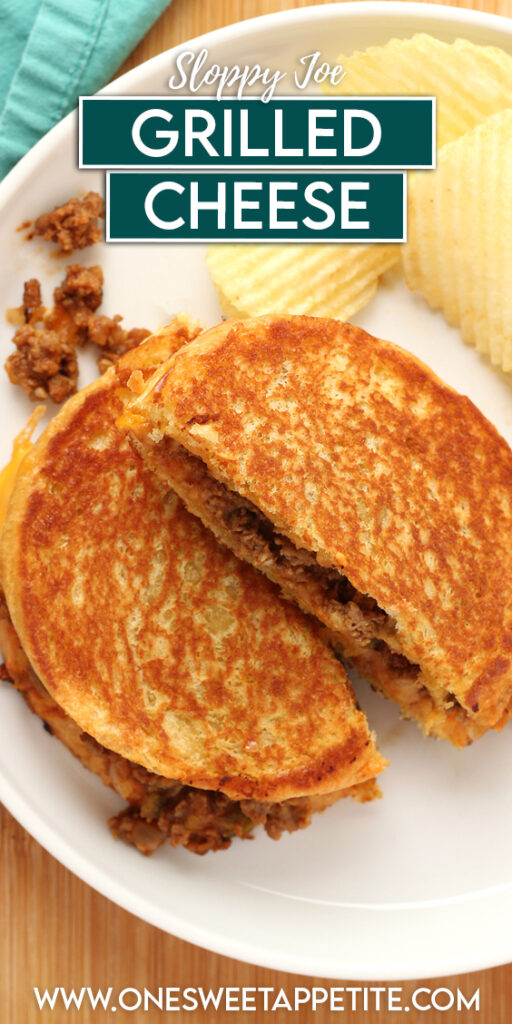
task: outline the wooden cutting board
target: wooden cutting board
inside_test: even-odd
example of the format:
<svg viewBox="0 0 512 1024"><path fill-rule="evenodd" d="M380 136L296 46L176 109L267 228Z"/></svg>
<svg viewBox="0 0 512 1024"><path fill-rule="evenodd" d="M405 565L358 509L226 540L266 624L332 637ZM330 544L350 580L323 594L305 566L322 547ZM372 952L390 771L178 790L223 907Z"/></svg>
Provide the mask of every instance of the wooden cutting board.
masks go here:
<svg viewBox="0 0 512 1024"><path fill-rule="evenodd" d="M82 883L50 856L0 806L0 1024L98 1024L111 1019L111 1013L100 1009L38 1011L32 987L46 988L92 986L120 990L126 987L155 991L160 987L272 986L290 991L295 986L329 985L333 982L266 970L214 955L170 936L128 914ZM166 49L202 33L255 16L311 5L319 0L174 0L119 70L121 74ZM445 984L468 995L480 986L480 1013L448 1011L407 1015L407 1024L419 1020L447 1024L478 1019L482 1024L504 1024L512 1018L512 965L476 974L455 976L446 981L422 981L420 985L435 988ZM332 1014L320 1007L313 1015L309 1009L292 1015L283 1010L269 1015L259 1011L244 1014L199 1012L166 1014L156 1009L143 1014L119 1010L115 1019L151 1023L166 1020L209 1021L243 1020L258 1024L263 1020L325 1023L337 1019L376 1024L403 1021L403 1014L379 1012ZM512 16L512 0L469 0L457 6ZM407 1000L417 983L404 983L403 1002Z"/></svg>

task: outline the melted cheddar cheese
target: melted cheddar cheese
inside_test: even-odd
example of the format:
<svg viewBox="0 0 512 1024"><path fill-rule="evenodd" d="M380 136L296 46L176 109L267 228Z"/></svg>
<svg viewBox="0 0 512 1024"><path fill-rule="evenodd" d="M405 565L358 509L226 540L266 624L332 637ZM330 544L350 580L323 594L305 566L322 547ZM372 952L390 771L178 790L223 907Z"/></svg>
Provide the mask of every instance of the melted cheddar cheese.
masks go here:
<svg viewBox="0 0 512 1024"><path fill-rule="evenodd" d="M38 423L46 411L45 407L40 405L35 408L24 427L15 438L13 444L11 460L0 472L0 531L4 522L10 497L13 490L16 477L19 466L24 457L33 446L32 435Z"/></svg>

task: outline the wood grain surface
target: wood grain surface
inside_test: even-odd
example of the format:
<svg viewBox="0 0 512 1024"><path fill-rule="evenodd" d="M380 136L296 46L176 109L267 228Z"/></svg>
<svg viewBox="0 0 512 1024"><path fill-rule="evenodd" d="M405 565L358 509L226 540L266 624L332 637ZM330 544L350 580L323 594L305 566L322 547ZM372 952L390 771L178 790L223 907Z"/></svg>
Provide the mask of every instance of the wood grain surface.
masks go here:
<svg viewBox="0 0 512 1024"><path fill-rule="evenodd" d="M271 986L290 990L296 985L329 984L333 983L266 970L214 955L165 934L121 910L74 877L39 846L6 811L0 808L0 1024L97 1024L112 1019L111 1013L98 1009L39 1011L32 988L84 986L158 990L158 986ZM255 16L310 5L316 0L174 0L119 70L120 74L164 50L198 34ZM456 1020L478 1020L486 1024L505 1024L512 1019L512 965L474 974L452 977L445 984L468 995L480 986L480 1012L411 1012L406 1019L451 1024ZM154 1022L166 1019L217 1021L240 1019L257 1024L263 1020L313 1022L321 1024L337 1019L379 1024L403 1020L402 1013L379 1012L332 1014L320 1007L314 1015L309 1009L292 1015L282 1010L270 1015L259 1011L244 1014L199 1012L164 1014L156 1009L143 1014L120 1010L115 1019ZM458 6L512 16L512 0L474 0ZM416 986L415 981L404 983L404 1002ZM438 980L420 983L434 988L444 983Z"/></svg>

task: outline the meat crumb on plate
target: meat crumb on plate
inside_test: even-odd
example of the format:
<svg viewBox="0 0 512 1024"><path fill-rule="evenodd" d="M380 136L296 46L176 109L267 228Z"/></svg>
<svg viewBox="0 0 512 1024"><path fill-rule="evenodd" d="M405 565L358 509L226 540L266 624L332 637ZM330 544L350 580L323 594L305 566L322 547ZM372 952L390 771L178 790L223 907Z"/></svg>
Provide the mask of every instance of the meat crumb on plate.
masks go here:
<svg viewBox="0 0 512 1024"><path fill-rule="evenodd" d="M113 365L124 352L134 347L151 333L146 329L134 328L128 331L121 326L122 317L95 314L103 299L103 272L100 266L86 268L78 264L67 266L65 278L54 290L54 306L49 310L43 305L39 280L32 278L25 283L22 305L8 311L7 320L18 327L12 339L16 349L7 359L5 367L11 383L21 386L33 401L50 398L58 405L76 392L78 379L77 348L92 343L99 348L98 365L101 373Z"/></svg>
<svg viewBox="0 0 512 1024"><path fill-rule="evenodd" d="M98 219L104 217L104 202L101 196L95 192L89 192L82 197L73 198L49 212L41 215L34 221L29 238L40 236L46 241L56 242L61 252L66 254L71 252L75 249L82 249L101 240L102 234Z"/></svg>

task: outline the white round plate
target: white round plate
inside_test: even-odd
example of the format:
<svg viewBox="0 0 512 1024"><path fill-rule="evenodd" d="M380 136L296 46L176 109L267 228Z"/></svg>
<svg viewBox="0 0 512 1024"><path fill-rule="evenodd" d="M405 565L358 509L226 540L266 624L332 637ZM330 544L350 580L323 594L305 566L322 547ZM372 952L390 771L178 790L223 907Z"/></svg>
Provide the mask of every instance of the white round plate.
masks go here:
<svg viewBox="0 0 512 1024"><path fill-rule="evenodd" d="M112 839L105 821L122 802L52 739L10 686L1 685L0 793L8 809L57 859L106 896L156 926L219 953L278 969L329 977L384 980L443 975L495 965L512 959L512 754L511 731L488 735L464 752L422 737L416 726L401 722L395 707L358 682L358 694L391 764L382 780L384 799L363 807L347 799L318 817L309 829L273 842L261 833L251 842L235 842L227 852L199 858L180 850L162 849L150 860ZM425 4L366 2L338 4L292 11L238 24L183 45L208 48L211 59L221 64L246 63L293 71L299 57L317 50L334 63L337 54L421 31L451 41L458 36L512 50L512 22L489 15ZM0 187L0 232L3 272L0 287L0 309L20 304L23 279L30 275L42 278L47 298L62 275L63 260L51 257L47 244L24 241L18 225L87 188L103 190L103 174L77 170L76 115L69 115L24 158ZM204 264L202 245L99 245L75 258L103 265L106 283L103 311L123 314L127 325L155 328L177 311L189 312L210 326L221 318L217 297ZM512 392L508 384L417 296L410 295L398 275L391 275L356 321L375 334L394 340L423 359L448 383L468 395L512 442ZM165 94L175 53L160 54L115 82L108 90L119 94ZM28 417L30 402L0 371L1 463L9 460L11 440ZM0 326L2 363L11 349L12 327ZM82 385L94 376L92 356L81 375Z"/></svg>

